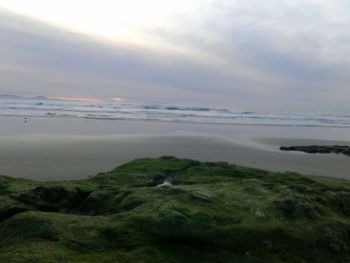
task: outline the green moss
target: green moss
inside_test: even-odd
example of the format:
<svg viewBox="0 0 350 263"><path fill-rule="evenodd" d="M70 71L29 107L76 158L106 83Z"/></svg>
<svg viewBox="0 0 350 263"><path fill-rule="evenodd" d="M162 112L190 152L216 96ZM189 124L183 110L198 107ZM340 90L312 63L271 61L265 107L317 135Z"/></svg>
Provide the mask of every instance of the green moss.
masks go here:
<svg viewBox="0 0 350 263"><path fill-rule="evenodd" d="M203 163L171 157L164 157L155 159L140 159L121 166L108 173L100 174L90 179L79 181L39 182L0 176L0 262L161 262L272 262L348 262L350 258L350 185L348 181L317 177L307 177L292 173L275 173L222 163Z"/></svg>

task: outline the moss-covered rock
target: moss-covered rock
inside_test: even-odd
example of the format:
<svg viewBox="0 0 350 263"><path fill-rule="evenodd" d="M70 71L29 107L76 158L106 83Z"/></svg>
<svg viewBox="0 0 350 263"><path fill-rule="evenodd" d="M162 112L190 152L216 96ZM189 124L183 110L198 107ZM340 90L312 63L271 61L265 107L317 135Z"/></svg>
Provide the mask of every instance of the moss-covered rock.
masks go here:
<svg viewBox="0 0 350 263"><path fill-rule="evenodd" d="M54 182L38 182L0 176L0 262L168 262L238 262L242 263L265 262L271 263L324 262L350 262L350 183L344 180L316 177L307 177L292 173L275 173L232 165L225 163L203 163L170 157L152 159L140 159L121 166L110 172L101 174L86 180Z"/></svg>
<svg viewBox="0 0 350 263"><path fill-rule="evenodd" d="M330 154L328 153L342 154L348 156L350 156L350 146L338 145L327 146L323 145L319 146L320 145L309 145L307 146L290 146L288 147L284 146L280 147L280 150L285 151L301 151L307 153L311 153Z"/></svg>

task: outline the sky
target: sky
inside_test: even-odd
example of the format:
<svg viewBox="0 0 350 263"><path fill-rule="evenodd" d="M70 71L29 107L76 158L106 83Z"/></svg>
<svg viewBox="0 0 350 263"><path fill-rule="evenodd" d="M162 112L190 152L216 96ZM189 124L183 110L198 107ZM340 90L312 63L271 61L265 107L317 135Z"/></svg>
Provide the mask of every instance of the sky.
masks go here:
<svg viewBox="0 0 350 263"><path fill-rule="evenodd" d="M57 1L35 0L0 0L0 94L11 94L27 96L40 95L58 97L89 98L106 101L119 98L126 102L162 103L212 106L243 110L329 112L348 112L350 108L350 33L350 2L346 0L247 0L243 1L235 0L130 0L126 1L114 0L63 0Z"/></svg>

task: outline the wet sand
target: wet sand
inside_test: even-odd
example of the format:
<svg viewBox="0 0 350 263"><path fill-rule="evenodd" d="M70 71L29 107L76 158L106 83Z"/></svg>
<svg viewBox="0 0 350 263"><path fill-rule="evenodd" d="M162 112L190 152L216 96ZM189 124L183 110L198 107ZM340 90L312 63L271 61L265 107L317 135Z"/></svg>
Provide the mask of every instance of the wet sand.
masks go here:
<svg viewBox="0 0 350 263"><path fill-rule="evenodd" d="M283 152L241 145L226 139L200 136L128 136L124 135L108 136L78 136L56 135L37 135L8 136L0 141L0 174L42 180L53 180L82 179L100 172L109 170L121 164L137 158L154 157L165 155L172 155L181 158L189 158L204 161L225 161L246 166L266 169L276 171L293 171L305 174L335 177L350 179L350 161L349 157L338 155L314 155L296 152Z"/></svg>
<svg viewBox="0 0 350 263"><path fill-rule="evenodd" d="M347 137L348 130L336 131L332 130L320 131L317 141L306 138L310 132L306 130L304 138L301 131L295 130L296 138L277 136L282 134L286 135L285 130L271 127L265 129L253 127L216 127L216 128L198 125L191 126L171 124L143 123L137 123L113 122L114 128L108 127L112 122L65 120L29 120L33 126L23 126L22 120L6 119L8 125L0 131L0 174L31 179L44 180L60 180L83 179L101 172L110 170L119 165L137 158L154 157L165 155L171 155L181 158L189 158L204 161L223 161L246 166L277 171L293 171L309 175L315 175L350 179L350 157L332 154L326 155L315 155L297 152L282 152L278 150L280 145L305 144L335 144L330 138L332 134L338 134L338 143L350 145L349 141L343 139ZM277 131L273 137L269 136L272 131Z"/></svg>

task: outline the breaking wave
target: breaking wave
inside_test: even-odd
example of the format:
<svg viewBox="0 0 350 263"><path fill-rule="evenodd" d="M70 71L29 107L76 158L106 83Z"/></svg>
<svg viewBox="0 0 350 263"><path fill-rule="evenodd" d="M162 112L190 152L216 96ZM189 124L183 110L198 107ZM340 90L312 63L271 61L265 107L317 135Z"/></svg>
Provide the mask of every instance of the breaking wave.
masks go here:
<svg viewBox="0 0 350 263"><path fill-rule="evenodd" d="M198 107L178 106L154 104L113 104L89 103L53 100L10 100L0 100L0 116L8 116L62 118L66 117L75 118L103 119L108 120L147 120L173 122L184 122L199 123L257 125L299 126L339 127L350 128L350 116L346 115L316 114L277 114L256 112L252 111L236 112L225 109L219 109L204 107Z"/></svg>

